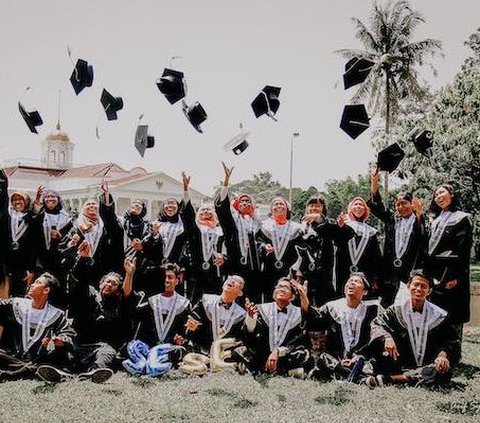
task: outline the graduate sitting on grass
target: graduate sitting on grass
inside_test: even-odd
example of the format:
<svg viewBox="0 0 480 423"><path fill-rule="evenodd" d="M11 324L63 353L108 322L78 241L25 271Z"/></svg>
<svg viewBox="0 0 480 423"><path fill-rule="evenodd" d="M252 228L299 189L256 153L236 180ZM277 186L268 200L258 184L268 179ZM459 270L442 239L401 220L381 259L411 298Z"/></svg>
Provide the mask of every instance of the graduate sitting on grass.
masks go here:
<svg viewBox="0 0 480 423"><path fill-rule="evenodd" d="M410 296L401 303L392 305L380 316L372 322L372 335L371 346L376 351L374 368L376 375L369 378L366 384L372 388L389 384L407 384L416 386L421 385L425 386L441 384L450 380L452 370L452 366L456 364L452 358L452 353L455 347L456 334L446 311L428 301L427 297L432 293L433 279L421 270L413 270L408 285Z"/></svg>
<svg viewBox="0 0 480 423"><path fill-rule="evenodd" d="M30 286L25 298L15 297L0 301L0 325L4 327L0 343L0 381L32 377L36 373L42 378L52 369L58 369L59 381L69 374L63 371L70 367L73 348L73 341L76 335L69 323L64 312L50 304L49 300L55 288L58 288L58 280L52 275L48 273L42 273Z"/></svg>

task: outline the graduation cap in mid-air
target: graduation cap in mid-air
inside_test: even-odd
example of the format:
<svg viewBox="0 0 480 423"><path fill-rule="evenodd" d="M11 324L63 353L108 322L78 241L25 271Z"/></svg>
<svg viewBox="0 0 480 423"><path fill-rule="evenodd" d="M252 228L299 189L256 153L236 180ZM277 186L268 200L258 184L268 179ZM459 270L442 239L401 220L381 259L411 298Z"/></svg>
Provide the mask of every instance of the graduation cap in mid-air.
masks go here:
<svg viewBox="0 0 480 423"><path fill-rule="evenodd" d="M123 108L123 101L121 97L115 97L109 93L106 89L103 89L101 97L101 103L105 111L108 120L117 120L117 112Z"/></svg>
<svg viewBox="0 0 480 423"><path fill-rule="evenodd" d="M70 81L73 87L77 96L85 87L91 87L93 83L93 79L94 75L93 68L86 60L78 59L76 63L75 67L70 78Z"/></svg>
<svg viewBox="0 0 480 423"><path fill-rule="evenodd" d="M159 90L165 97L170 104L173 104L185 97L187 89L185 80L182 72L171 69L165 68L161 77L157 79L156 83Z"/></svg>
<svg viewBox="0 0 480 423"><path fill-rule="evenodd" d="M355 85L363 83L365 81L374 65L374 62L366 59L356 57L351 59L346 63L345 68L345 72L343 75L344 86L345 90Z"/></svg>
<svg viewBox="0 0 480 423"><path fill-rule="evenodd" d="M362 103L358 105L346 105L344 108L340 124L340 128L345 132L353 139L355 139L367 129L369 128L369 118L366 111L365 107Z"/></svg>
<svg viewBox="0 0 480 423"><path fill-rule="evenodd" d="M145 151L147 148L151 148L155 146L155 141L154 137L148 134L148 125L138 125L136 131L134 143L135 146L141 156L144 157Z"/></svg>
<svg viewBox="0 0 480 423"><path fill-rule="evenodd" d="M264 114L270 117L274 120L277 120L274 116L278 110L280 105L279 96L281 88L279 87L270 86L266 85L253 101L251 105L252 108L256 117L257 118Z"/></svg>
<svg viewBox="0 0 480 423"><path fill-rule="evenodd" d="M414 145L416 150L423 155L429 158L433 157L432 156L433 138L433 132L428 130L422 130L418 128L414 128L409 134L409 138Z"/></svg>
<svg viewBox="0 0 480 423"><path fill-rule="evenodd" d="M30 112L27 112L24 107L19 101L18 103L18 107L21 115L25 121L28 127L32 133L36 133L38 134L36 127L42 125L43 121L38 111L35 110Z"/></svg>
<svg viewBox="0 0 480 423"><path fill-rule="evenodd" d="M248 141L247 143L247 138L250 134L250 132L243 132L243 131L239 134L238 134L223 146L224 150L227 151L232 150L235 155L239 155L244 152L249 145Z"/></svg>
<svg viewBox="0 0 480 423"><path fill-rule="evenodd" d="M378 153L377 162L377 166L378 170L382 171L393 172L398 166L404 157L405 153L398 143L395 143L382 150Z"/></svg>
<svg viewBox="0 0 480 423"><path fill-rule="evenodd" d="M202 106L198 101L188 106L184 100L182 103L182 109L186 117L192 125L198 132L203 133L202 128L201 130L200 124L204 122L208 117L206 112Z"/></svg>

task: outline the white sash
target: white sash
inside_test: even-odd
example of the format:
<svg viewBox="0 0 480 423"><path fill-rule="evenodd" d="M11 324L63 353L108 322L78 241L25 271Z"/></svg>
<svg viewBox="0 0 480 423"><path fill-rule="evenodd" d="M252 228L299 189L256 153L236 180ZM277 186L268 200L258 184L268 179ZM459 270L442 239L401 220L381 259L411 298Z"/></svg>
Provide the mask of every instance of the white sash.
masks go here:
<svg viewBox="0 0 480 423"><path fill-rule="evenodd" d="M357 266L366 248L370 238L373 235L377 232L374 228L367 224L363 222L354 221L348 220L346 224L353 229L356 235L361 236L360 241L357 246L355 236L348 240L348 248L351 261L353 266Z"/></svg>
<svg viewBox="0 0 480 423"><path fill-rule="evenodd" d="M51 233L52 227L56 227L57 230L60 230L66 226L71 220L70 215L62 209L58 214L44 213L43 226L43 230L46 248L48 250L50 249L51 239Z"/></svg>
<svg viewBox="0 0 480 423"><path fill-rule="evenodd" d="M413 232L413 227L416 220L416 216L412 213L408 218L404 218L400 216L395 217L395 259L401 259L405 253L407 249L410 238Z"/></svg>
<svg viewBox="0 0 480 423"><path fill-rule="evenodd" d="M38 341L44 333L47 327L49 326L61 315L62 311L53 306L48 303L45 305L43 313L41 315L40 319L36 324L31 322L32 300L27 298L13 298L13 309L16 320L22 326L22 342L23 352L28 352L31 347ZM35 328L33 335L31 335L31 329Z"/></svg>
<svg viewBox="0 0 480 423"><path fill-rule="evenodd" d="M432 255L439 243L443 235L445 230L447 226L452 226L458 223L465 217L470 215L467 213L460 211L451 212L447 211L442 211L438 217L432 222L432 231L431 236L429 242L429 255Z"/></svg>
<svg viewBox="0 0 480 423"><path fill-rule="evenodd" d="M213 340L223 339L229 332L234 324L238 323L240 321L245 319L246 313L244 309L240 307L237 303L233 303L227 311L226 309L227 318L222 326L220 322L219 308L224 306L219 305L221 298L219 295L203 294L202 301L207 317L211 320Z"/></svg>
<svg viewBox="0 0 480 423"><path fill-rule="evenodd" d="M222 234L221 227L210 228L204 225L198 225L201 235L201 241L203 261L208 263L214 253L216 249L218 239Z"/></svg>
<svg viewBox="0 0 480 423"><path fill-rule="evenodd" d="M289 241L295 238L298 234L300 230L300 225L297 223L289 220L283 225L278 225L271 217L262 222L262 230L268 238L272 241L272 245L275 256L277 261L281 261L286 250L288 245Z"/></svg>
<svg viewBox="0 0 480 423"><path fill-rule="evenodd" d="M99 242L103 234L104 223L103 222L100 218L98 222L95 226L94 224L91 229L87 232L83 234L85 239L89 244L91 249L91 253L93 257L99 244Z"/></svg>
<svg viewBox="0 0 480 423"><path fill-rule="evenodd" d="M413 311L410 298L408 298L403 303L396 307L396 312L397 316L408 332L411 347L418 367L423 365L429 331L436 327L445 319L447 312L439 307L426 300L422 311L421 326L417 329L413 315L414 311Z"/></svg>
<svg viewBox="0 0 480 423"><path fill-rule="evenodd" d="M10 207L9 206L9 211L11 219L10 224L11 222L11 230L12 242L16 242L20 239L27 229L29 225L25 221L25 217L27 216L27 212L19 212Z"/></svg>
<svg viewBox="0 0 480 423"><path fill-rule="evenodd" d="M148 301L152 309L154 316L156 329L159 340L162 344L166 338L176 316L181 313L187 308L189 303L188 299L175 292L169 303L170 307L167 313L166 319L164 321L162 310L165 307L161 307L165 301L162 301L165 297L160 294L149 297Z"/></svg>
<svg viewBox="0 0 480 423"><path fill-rule="evenodd" d="M355 309L351 309L347 304L345 298L341 298L337 300L327 303L327 308L333 318L341 327L342 338L346 351L351 351L358 343L360 338L362 325L366 315L367 309L366 304L362 301Z"/></svg>
<svg viewBox="0 0 480 423"><path fill-rule="evenodd" d="M232 215L237 229L239 240L239 244L240 250L242 257L246 258L248 256L249 246L249 240L248 235L254 233L258 230L259 224L258 220L247 215L243 218L236 210L232 209Z"/></svg>
<svg viewBox="0 0 480 423"><path fill-rule="evenodd" d="M179 219L176 223L168 222L161 222L160 230L160 234L162 238L163 248L163 253L164 257L169 258L171 252L177 237L184 232L184 227L182 221Z"/></svg>
<svg viewBox="0 0 480 423"><path fill-rule="evenodd" d="M295 306L290 303L287 307L287 314L285 319L281 325L278 324L278 308L275 302L258 304L258 310L269 329L269 344L271 352L282 345L288 332L300 324L302 319L300 307Z"/></svg>

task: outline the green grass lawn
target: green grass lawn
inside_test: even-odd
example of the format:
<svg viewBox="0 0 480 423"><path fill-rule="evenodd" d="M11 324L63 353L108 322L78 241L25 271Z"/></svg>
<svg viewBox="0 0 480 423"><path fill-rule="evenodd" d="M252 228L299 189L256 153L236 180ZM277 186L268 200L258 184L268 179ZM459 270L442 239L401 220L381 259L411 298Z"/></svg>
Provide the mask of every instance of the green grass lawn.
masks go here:
<svg viewBox="0 0 480 423"><path fill-rule="evenodd" d="M36 381L7 382L0 384L0 422L117 422L240 422L244 423L267 422L458 422L480 421L480 328L468 328L464 336L464 361L455 373L452 386L441 391L434 391L421 388L403 388L393 387L371 390L367 387L337 382L323 383L285 378L255 379L249 375L241 376L230 373L210 374L204 377L188 377L174 371L160 379L130 377L123 373L118 373L108 382L102 385L96 385L90 382L74 382L52 385Z"/></svg>
<svg viewBox="0 0 480 423"><path fill-rule="evenodd" d="M478 283L480 283L480 263L476 262L476 263L471 264L471 282Z"/></svg>

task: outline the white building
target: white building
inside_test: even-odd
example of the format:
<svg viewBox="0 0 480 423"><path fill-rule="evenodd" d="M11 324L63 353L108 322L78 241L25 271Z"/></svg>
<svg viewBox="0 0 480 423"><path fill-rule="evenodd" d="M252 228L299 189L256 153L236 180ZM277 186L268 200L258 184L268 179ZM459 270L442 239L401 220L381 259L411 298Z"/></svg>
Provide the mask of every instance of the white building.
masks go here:
<svg viewBox="0 0 480 423"><path fill-rule="evenodd" d="M143 167L136 167L130 170L126 170L114 163L105 163L83 166L72 166L74 145L66 132L62 131L59 122L55 130L46 137L42 144L42 156L40 164L30 164L12 161L4 162L2 166L9 178L9 193L16 190L26 191L34 198L38 186L42 185L59 192L69 209L75 212L79 212L85 200L90 197L99 195L102 182L107 181L112 195L116 203L117 214L122 215L132 200L138 197L147 203L147 218L152 219L156 217L160 208L161 201L169 197L173 197L180 200L183 194L183 186L181 182L162 172L147 172ZM193 204L201 204L207 196L198 191L190 189Z"/></svg>

